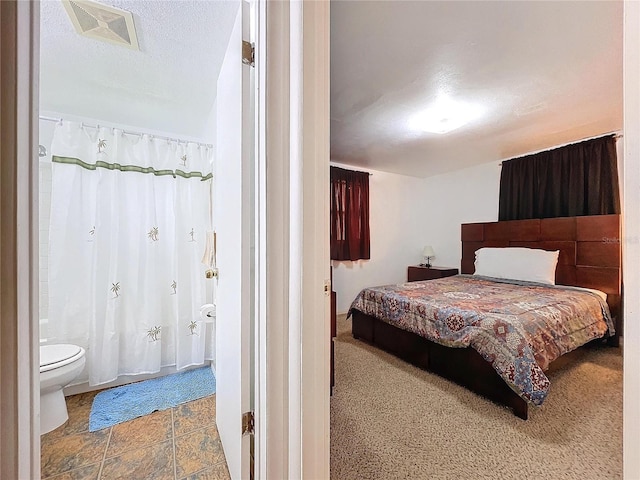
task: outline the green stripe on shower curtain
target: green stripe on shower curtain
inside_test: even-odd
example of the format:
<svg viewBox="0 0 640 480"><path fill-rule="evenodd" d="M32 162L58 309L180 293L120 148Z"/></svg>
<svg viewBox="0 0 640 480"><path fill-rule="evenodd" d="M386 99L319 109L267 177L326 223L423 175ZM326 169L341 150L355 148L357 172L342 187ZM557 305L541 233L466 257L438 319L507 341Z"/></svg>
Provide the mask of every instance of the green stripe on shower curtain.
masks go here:
<svg viewBox="0 0 640 480"><path fill-rule="evenodd" d="M187 172L180 170L157 170L152 167L143 167L132 165L123 165L116 163L110 163L102 161L98 161L94 164L85 162L77 158L69 157L62 157L53 155L52 162L56 163L76 165L89 170L95 170L98 168L104 168L110 170L117 170L125 172L133 172L151 174L158 176L164 176L169 175L173 177L179 176L185 178L200 178L202 182L213 178L212 172L205 175L201 172L194 171L192 172Z"/></svg>

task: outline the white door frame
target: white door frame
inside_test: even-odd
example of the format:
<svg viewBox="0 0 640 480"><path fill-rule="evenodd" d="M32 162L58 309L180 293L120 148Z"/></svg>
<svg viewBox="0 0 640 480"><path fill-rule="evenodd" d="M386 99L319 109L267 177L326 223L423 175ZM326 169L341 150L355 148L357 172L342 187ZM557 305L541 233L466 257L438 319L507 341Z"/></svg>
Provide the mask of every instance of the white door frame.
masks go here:
<svg viewBox="0 0 640 480"><path fill-rule="evenodd" d="M302 408L301 429L302 451L302 478L329 478L330 416L330 297L332 289L330 283L329 213L330 183L329 171L330 149L329 121L330 91L329 63L330 55L330 2L299 2L298 6L301 11L297 13L302 39L299 52L302 69L296 68L301 72L300 141L300 165L299 178L302 182L300 219L303 223L302 232L302 262L300 266L302 282L302 308L299 313L302 323L301 347L302 353L301 386Z"/></svg>
<svg viewBox="0 0 640 480"><path fill-rule="evenodd" d="M269 110L258 112L262 129L259 133L261 219L268 219L261 234L259 327L260 343L258 376L256 478L329 478L328 389L326 378L328 366L328 299L321 300L316 289L328 272L327 245L322 246L322 228L326 229L326 202L320 193L328 184L328 88L329 2L311 2L287 4L259 2L260 24L257 59L260 66L258 105ZM38 478L40 469L39 427L39 378L34 367L39 364L37 310L38 289L37 260L38 224L37 166L34 159L37 143L39 39L39 5L35 2L0 2L0 90L2 94L0 122L0 313L0 432L0 478ZM637 130L640 123L638 81L640 67L637 42L640 9L637 2L625 1L625 252L626 288L637 292L638 222L633 217L637 212L640 155ZM638 357L628 349L625 355L625 454L625 475L632 476L640 471L638 442L632 437L638 423L632 409L638 396ZM625 304L625 333L628 348L640 338L639 330L632 321L638 318L638 301ZM290 347L301 340L301 368L291 368ZM281 235L277 230L278 225L294 226L295 236ZM290 309L288 293L293 285L298 301ZM294 133L288 121L293 113L299 121ZM298 181L302 173L302 191L291 182L291 172ZM299 408L289 409L289 399L300 399ZM295 337L288 336L290 324L296 324ZM267 128L266 120L284 121ZM288 249L293 239L296 255ZM281 214L286 220L280 224L277 220ZM302 63L303 70L291 70ZM276 244L280 237L287 245Z"/></svg>
<svg viewBox="0 0 640 480"><path fill-rule="evenodd" d="M624 105L623 192L624 196L623 209L623 266L625 291L631 293L624 297L624 321L623 336L624 346L623 453L625 478L638 478L640 474L640 443L637 438L637 433L640 429L640 417L637 413L638 399L640 395L640 356L635 350L640 343L640 298L638 294L640 287L640 217L640 33L640 1L624 1L624 51L623 62L624 70L623 91Z"/></svg>
<svg viewBox="0 0 640 480"><path fill-rule="evenodd" d="M256 478L267 479L329 478L329 406L330 312L328 207L329 191L329 2L297 2L260 2L258 6L256 56L256 73L258 85L258 166L259 232L258 251L259 279L258 332L256 424Z"/></svg>
<svg viewBox="0 0 640 480"><path fill-rule="evenodd" d="M38 297L38 161L37 150L38 132L39 6L38 2L0 2L0 90L1 94L0 131L0 379L0 478L35 479L40 477L39 384L39 372Z"/></svg>
<svg viewBox="0 0 640 480"><path fill-rule="evenodd" d="M261 113L260 149L262 214L260 251L262 302L259 308L259 341L264 347L259 351L256 478L328 478L329 474L329 298L324 292L329 270L328 244L329 38L329 2L260 2L261 29L257 52ZM0 183L2 187L0 241L0 305L3 319L0 334L0 399L3 407L0 413L0 471L2 478L38 478L40 469L39 434L39 376L35 367L39 362L37 310L38 306L37 263L38 223L37 166L34 159L37 143L39 39L39 5L35 2L3 2L0 11L2 23L2 103ZM9 103L15 99L15 110Z"/></svg>

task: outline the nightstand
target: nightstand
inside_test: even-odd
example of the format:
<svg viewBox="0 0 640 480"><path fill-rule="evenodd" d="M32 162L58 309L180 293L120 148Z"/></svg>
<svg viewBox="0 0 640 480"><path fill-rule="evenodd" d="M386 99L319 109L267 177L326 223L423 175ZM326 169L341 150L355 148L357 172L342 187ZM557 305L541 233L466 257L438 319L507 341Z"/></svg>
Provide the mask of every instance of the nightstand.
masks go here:
<svg viewBox="0 0 640 480"><path fill-rule="evenodd" d="M433 266L429 267L421 266L408 266L408 282L434 279L457 275L460 271L456 268L437 267Z"/></svg>

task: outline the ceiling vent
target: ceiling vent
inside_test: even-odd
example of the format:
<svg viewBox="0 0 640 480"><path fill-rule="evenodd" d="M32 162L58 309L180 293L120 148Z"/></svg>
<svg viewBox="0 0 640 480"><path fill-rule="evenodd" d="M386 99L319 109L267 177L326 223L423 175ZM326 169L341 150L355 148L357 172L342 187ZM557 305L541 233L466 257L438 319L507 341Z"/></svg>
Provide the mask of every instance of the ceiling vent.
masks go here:
<svg viewBox="0 0 640 480"><path fill-rule="evenodd" d="M131 12L104 5L88 0L63 0L62 2L77 32L81 35L134 49L139 50L137 38L135 31L133 17Z"/></svg>

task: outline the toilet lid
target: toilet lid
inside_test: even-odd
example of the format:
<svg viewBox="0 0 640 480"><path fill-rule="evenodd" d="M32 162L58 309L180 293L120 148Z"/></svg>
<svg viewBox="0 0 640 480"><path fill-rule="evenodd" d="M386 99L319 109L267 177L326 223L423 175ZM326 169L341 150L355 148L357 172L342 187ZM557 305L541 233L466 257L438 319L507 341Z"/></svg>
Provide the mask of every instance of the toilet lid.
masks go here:
<svg viewBox="0 0 640 480"><path fill-rule="evenodd" d="M40 371L46 371L57 367L61 363L65 364L70 363L68 360L72 359L82 353L83 349L79 346L68 344L58 344L56 345L46 345L40 346Z"/></svg>

